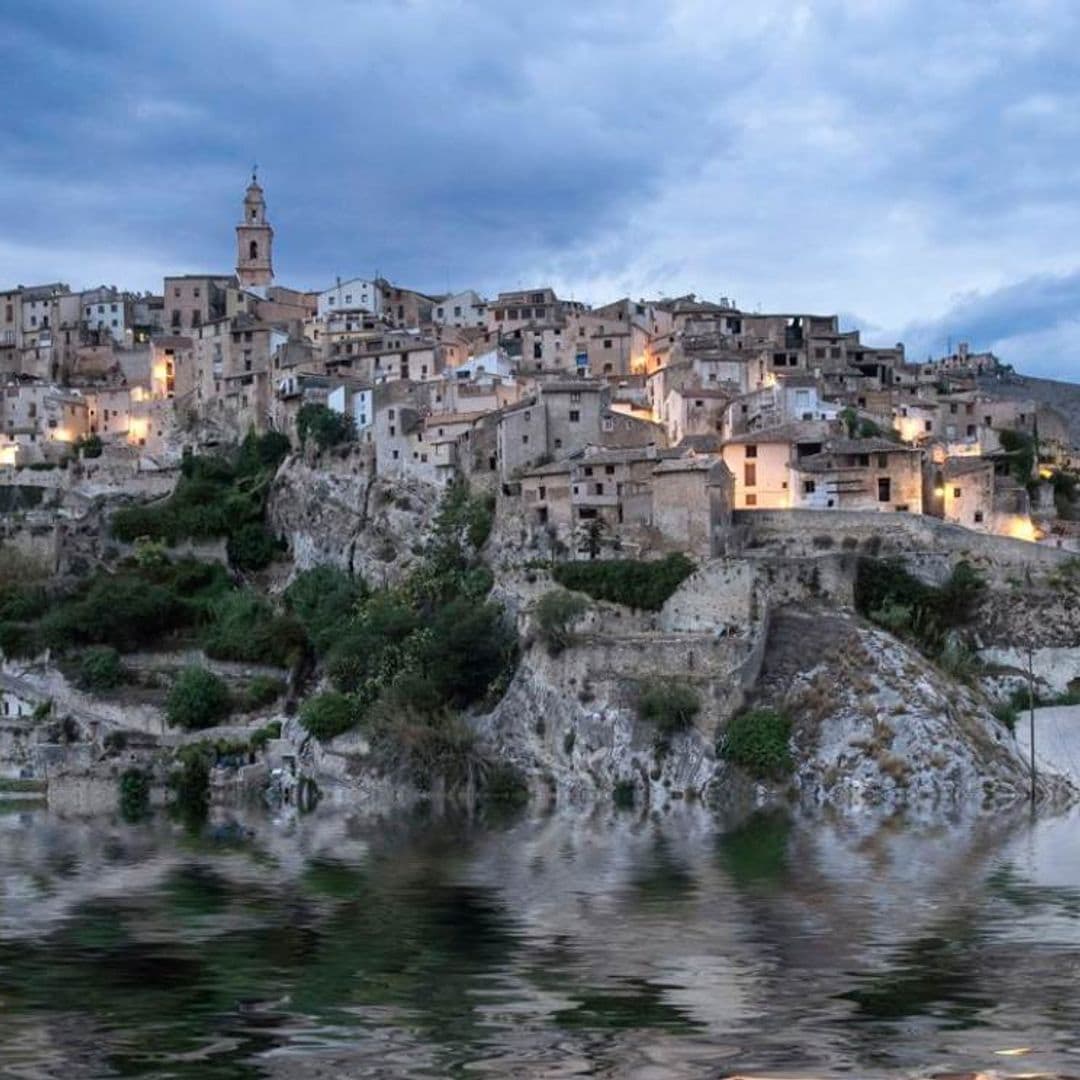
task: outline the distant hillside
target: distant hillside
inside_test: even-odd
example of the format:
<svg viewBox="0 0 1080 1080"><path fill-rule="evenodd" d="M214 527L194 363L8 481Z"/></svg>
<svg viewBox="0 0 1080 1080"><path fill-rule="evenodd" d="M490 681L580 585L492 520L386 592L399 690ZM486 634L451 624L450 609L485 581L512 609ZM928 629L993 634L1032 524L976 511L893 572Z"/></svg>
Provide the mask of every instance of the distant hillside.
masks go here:
<svg viewBox="0 0 1080 1080"><path fill-rule="evenodd" d="M1004 376L1000 379L989 376L979 378L980 388L998 397L1009 399L1030 399L1054 409L1067 419L1073 446L1080 446L1080 384L1025 376L1017 374Z"/></svg>

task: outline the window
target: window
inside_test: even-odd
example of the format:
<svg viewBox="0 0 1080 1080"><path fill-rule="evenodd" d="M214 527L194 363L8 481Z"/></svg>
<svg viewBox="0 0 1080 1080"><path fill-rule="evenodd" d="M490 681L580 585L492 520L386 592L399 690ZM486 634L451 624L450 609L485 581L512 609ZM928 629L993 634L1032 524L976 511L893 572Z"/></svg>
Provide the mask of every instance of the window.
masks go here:
<svg viewBox="0 0 1080 1080"><path fill-rule="evenodd" d="M612 349L613 345L612 339L603 339L603 349Z"/></svg>
<svg viewBox="0 0 1080 1080"><path fill-rule="evenodd" d="M460 317L462 313L462 310L460 306L454 306L454 317Z"/></svg>
<svg viewBox="0 0 1080 1080"><path fill-rule="evenodd" d="M838 347L831 347L830 352L831 358L835 359L839 359L841 356L841 349Z"/></svg>
<svg viewBox="0 0 1080 1080"><path fill-rule="evenodd" d="M891 480L887 477L878 479L877 485L878 489L878 502L889 502L891 499Z"/></svg>
<svg viewBox="0 0 1080 1080"><path fill-rule="evenodd" d="M255 260L258 258L258 243L254 240L249 243L249 260Z"/></svg>
<svg viewBox="0 0 1080 1080"><path fill-rule="evenodd" d="M745 505L748 507L756 507L757 503L757 498L755 493L747 493L745 497Z"/></svg>
<svg viewBox="0 0 1080 1080"><path fill-rule="evenodd" d="M579 517L584 520L591 520L597 518L597 511L595 507L582 507L579 511Z"/></svg>
<svg viewBox="0 0 1080 1080"><path fill-rule="evenodd" d="M593 474L593 468L590 466L586 466L584 469L584 473L586 477L591 477Z"/></svg>
<svg viewBox="0 0 1080 1080"><path fill-rule="evenodd" d="M605 468L605 475L614 475L615 471L615 465L606 465Z"/></svg>
<svg viewBox="0 0 1080 1080"><path fill-rule="evenodd" d="M924 423L924 428L926 432L932 432L932 421L926 420Z"/></svg>
<svg viewBox="0 0 1080 1080"><path fill-rule="evenodd" d="M815 493L816 489L815 481L811 480L803 481L803 495L811 495Z"/></svg>
<svg viewBox="0 0 1080 1080"><path fill-rule="evenodd" d="M962 489L958 487L954 487L953 491L953 495L954 499L960 499L962 495Z"/></svg>
<svg viewBox="0 0 1080 1080"><path fill-rule="evenodd" d="M117 305L115 304L111 304L110 307L110 312L112 313L116 313L117 311Z"/></svg>
<svg viewBox="0 0 1080 1080"><path fill-rule="evenodd" d="M745 457L748 459L756 459L758 455L757 453L758 447L755 445L747 445L745 449Z"/></svg>
<svg viewBox="0 0 1080 1080"><path fill-rule="evenodd" d="M749 487L756 487L756 464L748 462L744 464L744 486Z"/></svg>
<svg viewBox="0 0 1080 1080"><path fill-rule="evenodd" d="M887 468L888 464L888 458L887 454L882 453L877 456L877 460L878 468L882 469Z"/></svg>
<svg viewBox="0 0 1080 1080"><path fill-rule="evenodd" d="M982 523L984 519L984 515L982 511L976 511L974 514L973 519L975 523Z"/></svg>
<svg viewBox="0 0 1080 1080"><path fill-rule="evenodd" d="M538 341L533 344L533 355L534 359L542 359L543 351L542 343Z"/></svg>
<svg viewBox="0 0 1080 1080"><path fill-rule="evenodd" d="M595 484L595 495L604 495L604 485L601 481Z"/></svg>
<svg viewBox="0 0 1080 1080"><path fill-rule="evenodd" d="M580 410L570 410L568 418L570 423L576 423L580 421Z"/></svg>
<svg viewBox="0 0 1080 1080"><path fill-rule="evenodd" d="M522 437L522 445L527 445L529 442L529 436L525 433Z"/></svg>
<svg viewBox="0 0 1080 1080"><path fill-rule="evenodd" d="M576 403L580 402L581 398L580 392L572 392L570 395L570 399L571 403Z"/></svg>
<svg viewBox="0 0 1080 1080"><path fill-rule="evenodd" d="M870 456L867 454L857 455L857 462L858 466L866 468L869 467L870 461Z"/></svg>

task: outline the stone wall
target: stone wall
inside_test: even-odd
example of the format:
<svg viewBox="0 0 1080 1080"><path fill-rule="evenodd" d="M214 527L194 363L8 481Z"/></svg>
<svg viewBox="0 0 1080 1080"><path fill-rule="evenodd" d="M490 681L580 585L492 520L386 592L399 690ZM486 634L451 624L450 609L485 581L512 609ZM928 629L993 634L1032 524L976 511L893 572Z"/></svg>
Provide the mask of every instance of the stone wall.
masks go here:
<svg viewBox="0 0 1080 1080"><path fill-rule="evenodd" d="M836 511L791 510L787 511L738 511L733 518L747 552L766 547L778 550L787 555L803 555L838 550L887 556L909 554L913 552L937 552L1004 567L1057 566L1068 560L1071 553L1048 546L972 531L923 515Z"/></svg>

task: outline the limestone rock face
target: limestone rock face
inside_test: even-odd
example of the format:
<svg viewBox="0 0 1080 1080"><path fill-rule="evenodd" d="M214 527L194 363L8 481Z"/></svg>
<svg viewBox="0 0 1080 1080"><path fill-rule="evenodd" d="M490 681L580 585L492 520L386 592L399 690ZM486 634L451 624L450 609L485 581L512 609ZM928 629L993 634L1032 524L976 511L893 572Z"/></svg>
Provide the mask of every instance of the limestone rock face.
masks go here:
<svg viewBox="0 0 1080 1080"><path fill-rule="evenodd" d="M987 810L1029 798L1029 771L1013 736L989 714L988 703L977 691L943 673L912 648L888 634L851 617L786 611L775 616L763 679L767 703L783 709L793 720L793 751L798 763L793 783L803 803L848 809L877 808L885 810ZM1047 774L1039 779L1038 798L1049 801L1068 801L1076 795L1064 777ZM793 666L792 654L802 658Z"/></svg>
<svg viewBox="0 0 1080 1080"><path fill-rule="evenodd" d="M298 455L287 460L278 472L268 505L268 527L286 539L298 572L325 563L356 573L374 587L396 583L413 564L427 541L440 498L440 491L422 483L374 478L370 469L370 460L359 449L348 455L315 464Z"/></svg>
<svg viewBox="0 0 1080 1080"><path fill-rule="evenodd" d="M521 768L531 780L535 790L558 804L583 807L597 800L610 802L616 784L631 784L638 804L660 809L670 803L703 797L716 768L711 741L696 728L675 736L661 749L652 727L639 721L630 701L616 703L603 687L591 687L568 673L573 670L573 648L561 658L548 658L540 646L534 646L522 661L504 698L492 712L476 721L479 733L497 755Z"/></svg>

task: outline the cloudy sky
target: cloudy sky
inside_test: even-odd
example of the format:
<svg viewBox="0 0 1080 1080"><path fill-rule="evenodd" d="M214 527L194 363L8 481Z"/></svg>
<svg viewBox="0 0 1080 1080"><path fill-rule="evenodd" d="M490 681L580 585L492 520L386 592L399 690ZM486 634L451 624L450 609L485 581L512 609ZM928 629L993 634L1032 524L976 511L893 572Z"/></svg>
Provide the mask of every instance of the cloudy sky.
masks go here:
<svg viewBox="0 0 1080 1080"><path fill-rule="evenodd" d="M163 273L228 270L233 262L232 230L250 167L257 160L275 230L277 280L301 287L326 287L336 277L380 273L425 291L474 286L484 292L550 282L568 295L598 303L624 294L730 296L746 309L840 312L875 342L905 341L917 359L966 338L1031 372L1080 380L1080 2L1062 0L422 0L189 0L173 6L140 0L8 0L0 72L0 285L45 280L159 289Z"/></svg>

